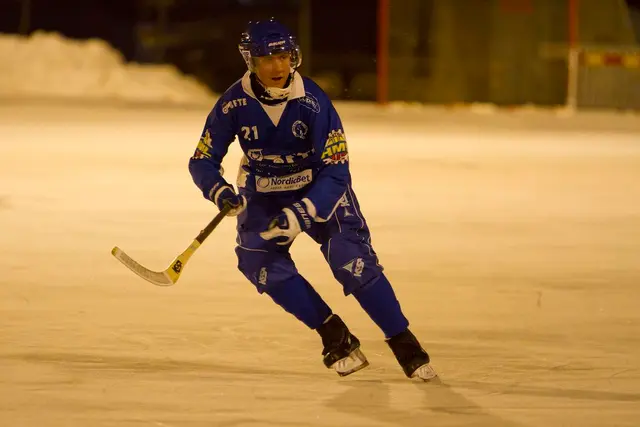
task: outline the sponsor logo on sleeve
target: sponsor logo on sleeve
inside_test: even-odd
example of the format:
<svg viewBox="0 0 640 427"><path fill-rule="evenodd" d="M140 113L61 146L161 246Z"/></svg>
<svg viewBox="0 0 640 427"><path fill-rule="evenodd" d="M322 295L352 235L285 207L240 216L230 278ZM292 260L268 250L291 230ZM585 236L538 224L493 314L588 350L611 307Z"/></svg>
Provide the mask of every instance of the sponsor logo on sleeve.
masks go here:
<svg viewBox="0 0 640 427"><path fill-rule="evenodd" d="M309 168L304 171L294 174L284 176L272 177L255 176L256 182L256 191L262 193L276 192L291 191L300 189L312 182L312 172Z"/></svg>
<svg viewBox="0 0 640 427"><path fill-rule="evenodd" d="M328 165L335 164L343 164L348 162L348 150L346 140L342 128L337 130L333 130L329 133L321 158L324 163Z"/></svg>
<svg viewBox="0 0 640 427"><path fill-rule="evenodd" d="M305 97L298 98L298 102L303 106L311 110L316 113L320 113L320 104L318 100L314 95L309 92L305 92Z"/></svg>
<svg viewBox="0 0 640 427"><path fill-rule="evenodd" d="M194 154L192 157L193 159L197 160L211 157L210 149L212 148L211 143L212 140L210 134L209 130L207 129L204 134L200 139Z"/></svg>

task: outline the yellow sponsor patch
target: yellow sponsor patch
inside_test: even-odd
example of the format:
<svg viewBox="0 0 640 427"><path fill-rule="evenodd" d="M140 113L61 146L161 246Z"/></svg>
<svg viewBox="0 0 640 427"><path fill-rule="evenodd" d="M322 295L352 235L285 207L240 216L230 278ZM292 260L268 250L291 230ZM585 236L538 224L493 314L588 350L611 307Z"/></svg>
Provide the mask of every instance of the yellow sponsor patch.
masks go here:
<svg viewBox="0 0 640 427"><path fill-rule="evenodd" d="M201 137L199 141L196 149L194 154L192 158L197 159L210 158L211 156L209 150L212 148L211 143L211 138L209 130L205 130L205 135Z"/></svg>
<svg viewBox="0 0 640 427"><path fill-rule="evenodd" d="M329 133L321 158L324 163L328 165L348 162L348 151L346 139L342 130L338 129L339 130L333 130Z"/></svg>

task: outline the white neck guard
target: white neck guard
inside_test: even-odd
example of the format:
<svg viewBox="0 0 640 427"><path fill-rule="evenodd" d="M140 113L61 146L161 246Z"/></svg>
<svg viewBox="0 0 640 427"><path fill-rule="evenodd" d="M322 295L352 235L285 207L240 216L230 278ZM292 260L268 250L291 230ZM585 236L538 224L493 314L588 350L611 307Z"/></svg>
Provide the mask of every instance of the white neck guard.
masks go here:
<svg viewBox="0 0 640 427"><path fill-rule="evenodd" d="M274 100L283 100L288 98L291 91L292 84L290 82L287 87L283 88L271 87L265 87L265 92L268 97Z"/></svg>

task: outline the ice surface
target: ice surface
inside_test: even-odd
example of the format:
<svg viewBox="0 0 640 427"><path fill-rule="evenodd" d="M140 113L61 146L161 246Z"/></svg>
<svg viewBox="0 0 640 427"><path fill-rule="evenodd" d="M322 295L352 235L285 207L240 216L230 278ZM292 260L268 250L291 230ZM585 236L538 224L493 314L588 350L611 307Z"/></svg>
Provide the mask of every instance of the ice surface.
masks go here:
<svg viewBox="0 0 640 427"><path fill-rule="evenodd" d="M190 261L176 287L159 288L142 281L109 255L116 244L149 268L163 269L217 212L192 183L187 167L208 110L145 109L91 104L1 103L0 109L0 426L235 426L485 426L489 427L578 426L638 426L640 422L640 297L640 125L637 117L594 114L566 117L534 112L488 115L401 106L383 110L364 104L337 104L346 127L355 189L372 230L374 245L417 336L431 354L443 385L416 383L405 378L378 330L351 298L344 298L314 242L302 235L292 249L298 267L359 337L372 366L344 379L322 366L320 338L255 290L236 269L233 219L223 222ZM227 178L233 182L239 151L233 147L225 163Z"/></svg>

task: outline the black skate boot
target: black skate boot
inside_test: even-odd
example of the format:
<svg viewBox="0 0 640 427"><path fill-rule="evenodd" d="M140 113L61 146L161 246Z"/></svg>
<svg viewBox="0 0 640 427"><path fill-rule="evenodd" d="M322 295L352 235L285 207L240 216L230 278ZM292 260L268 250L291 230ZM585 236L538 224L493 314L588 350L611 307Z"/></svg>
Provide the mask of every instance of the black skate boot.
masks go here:
<svg viewBox="0 0 640 427"><path fill-rule="evenodd" d="M332 368L341 376L345 376L355 372L368 366L369 364L366 358L359 348L360 344L359 340L352 334L339 316L334 314L323 324L316 330L320 334L324 348L322 352L324 365L328 368Z"/></svg>
<svg viewBox="0 0 640 427"><path fill-rule="evenodd" d="M408 329L387 340L388 344L402 368L405 374L409 378L419 378L425 381L431 380L436 378L437 374L429 364L430 360L428 353L422 347L414 335Z"/></svg>

